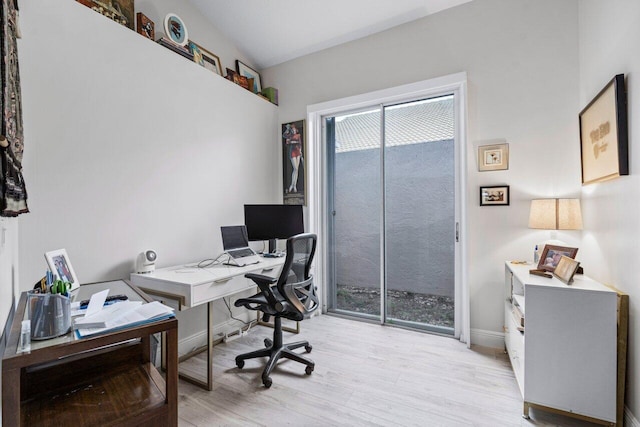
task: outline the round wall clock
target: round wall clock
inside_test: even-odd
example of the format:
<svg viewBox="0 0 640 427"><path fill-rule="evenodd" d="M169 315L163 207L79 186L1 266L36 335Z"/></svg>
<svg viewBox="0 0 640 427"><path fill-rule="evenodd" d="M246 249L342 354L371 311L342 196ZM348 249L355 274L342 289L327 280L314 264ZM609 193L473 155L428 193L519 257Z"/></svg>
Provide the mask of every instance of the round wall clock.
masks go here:
<svg viewBox="0 0 640 427"><path fill-rule="evenodd" d="M166 15L164 22L164 28L165 34L170 40L179 45L184 46L188 43L188 34L187 29L182 20L176 15L172 13Z"/></svg>

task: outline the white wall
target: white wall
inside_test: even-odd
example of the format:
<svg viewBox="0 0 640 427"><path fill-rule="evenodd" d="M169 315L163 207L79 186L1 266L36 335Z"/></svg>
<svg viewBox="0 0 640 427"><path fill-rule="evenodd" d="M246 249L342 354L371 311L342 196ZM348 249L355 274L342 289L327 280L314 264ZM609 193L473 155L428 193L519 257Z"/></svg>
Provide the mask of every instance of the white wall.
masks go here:
<svg viewBox="0 0 640 427"><path fill-rule="evenodd" d="M579 149L577 128L578 86L577 1L531 0L476 0L466 4L378 34L263 70L265 85L279 88L280 123L303 118L308 105L465 71L468 76L468 213L467 224L470 235L464 236L469 249L468 277L470 285L472 341L478 343L499 343L502 336L503 264L506 259L531 259L534 245L549 238L548 232L527 229L529 201L533 197L577 196L580 190ZM476 153L478 144L502 137L510 144L510 167L508 171L477 173ZM479 207L478 185L507 184L511 186L511 207ZM581 234L559 233L558 238L575 245Z"/></svg>
<svg viewBox="0 0 640 427"><path fill-rule="evenodd" d="M31 213L20 217L19 250L20 288L26 291L46 270L44 252L65 247L81 283L128 277L134 266L135 255L150 247L158 252L158 267L216 257L222 250L219 226L243 222L243 203L269 203L280 200L279 141L277 137L277 108L270 103L71 0L52 2L21 2L22 39L19 46L25 134L24 172ZM183 332L185 322L180 322L182 338L204 326L204 311L192 315L194 328ZM216 323L229 317L222 302L216 306ZM208 33L199 34L195 27L189 35L206 46ZM181 6L180 13L190 17L196 16Z"/></svg>
<svg viewBox="0 0 640 427"><path fill-rule="evenodd" d="M630 175L613 181L585 186L582 190L585 232L580 252L590 275L629 294L630 300L630 310L627 391L626 403L637 419L640 415L640 284L634 267L640 258L640 224L638 217L640 210L640 151L638 147L640 128L638 113L640 109L640 58L637 53L640 49L640 28L637 24L637 18L640 14L640 3L636 0L585 0L580 2L580 108L584 107L614 75L622 73L626 74L629 128L629 159Z"/></svg>

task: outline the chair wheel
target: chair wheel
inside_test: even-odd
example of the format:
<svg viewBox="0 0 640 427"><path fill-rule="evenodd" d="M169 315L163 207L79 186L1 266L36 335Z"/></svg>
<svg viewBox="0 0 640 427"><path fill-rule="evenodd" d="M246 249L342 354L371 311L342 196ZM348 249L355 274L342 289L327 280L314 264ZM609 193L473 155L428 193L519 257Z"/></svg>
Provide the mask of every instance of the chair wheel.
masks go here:
<svg viewBox="0 0 640 427"><path fill-rule="evenodd" d="M236 359L236 364L239 369L242 369L243 368L245 364L244 360L238 359Z"/></svg>
<svg viewBox="0 0 640 427"><path fill-rule="evenodd" d="M270 377L266 377L265 379L264 377L262 381L265 387L266 388L270 388L272 384L272 381Z"/></svg>
<svg viewBox="0 0 640 427"><path fill-rule="evenodd" d="M310 353L311 352L313 347L309 344L304 346L306 353Z"/></svg>
<svg viewBox="0 0 640 427"><path fill-rule="evenodd" d="M271 346L272 345L272 341L268 338L265 338L264 340L264 344L267 348Z"/></svg>
<svg viewBox="0 0 640 427"><path fill-rule="evenodd" d="M306 375L311 375L312 371L313 373L314 367L312 366L307 366L305 370Z"/></svg>

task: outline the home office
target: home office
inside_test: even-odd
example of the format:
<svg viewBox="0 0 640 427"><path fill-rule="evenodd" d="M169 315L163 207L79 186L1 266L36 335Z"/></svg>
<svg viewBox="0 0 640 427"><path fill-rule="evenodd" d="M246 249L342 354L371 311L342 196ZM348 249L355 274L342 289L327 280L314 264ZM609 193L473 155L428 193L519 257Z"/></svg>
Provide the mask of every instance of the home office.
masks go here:
<svg viewBox="0 0 640 427"><path fill-rule="evenodd" d="M527 229L529 201L538 197L580 197L584 211L584 231L569 235L559 231L559 238L580 249L578 257L589 276L628 292L631 300L626 419L639 419L638 400L637 287L630 266L637 257L636 153L633 149L635 121L630 113L630 175L610 182L581 187L577 114L615 74L627 75L630 111L637 110L637 89L633 82L639 67L634 55L639 37L632 22L639 9L633 1L471 1L380 33L277 65L259 66L264 84L279 88L281 104L277 107L238 88L70 0L59 2L20 2L22 38L19 43L25 138L24 170L31 213L3 221L2 319L9 315L7 283L14 284L16 297L42 275L44 251L65 246L83 283L128 277L136 254L150 247L158 251L158 267L189 263L222 252L219 226L241 223L244 203L282 203L280 125L307 117L307 106L466 71L468 82L464 203L468 208L459 229L468 254L463 278L468 288L470 344L501 349L503 344L504 260L530 259L533 246L547 239L549 233ZM434 402L456 404L448 413L467 412L501 414L492 425L518 423L523 404L509 365L495 382L510 388L499 408L477 398L476 384L455 388L451 377L482 368L465 364L476 350L466 350L447 368L436 355L405 362L416 370L393 377L369 373L370 400L341 380L331 389L335 376L360 380L359 360L404 359L388 345L400 341L407 331L394 331L378 344L387 351L349 357L350 347L324 339L326 351L348 358L351 370L333 365L331 372L322 370L339 357L326 357L316 341L312 354L317 366L310 377L275 376L271 397L287 384L307 398L306 384L326 379L320 392L354 424L373 420L362 413L371 410L382 424L413 423L394 408L414 407L416 418L426 419L436 411ZM238 58L252 61L187 2L135 2L156 23L170 10L188 22L191 38L216 53L226 66ZM219 362L220 389L257 396L239 384L244 381L260 390L260 371L236 371L233 357L257 343L253 341ZM508 171L477 172L476 147L502 137L510 146L510 163ZM193 311L194 321L180 321L181 353L203 343L205 307ZM478 186L509 184L512 198L508 207L478 206ZM347 326L328 316L333 335L347 335L353 343L372 333L362 325ZM212 314L215 334L235 326L221 300ZM179 410L181 420L197 425L201 406L191 396ZM421 383L408 377L417 376L427 362L441 369ZM436 348L465 346L451 338L422 349L430 355ZM230 420L240 410L231 403L218 409L218 417ZM305 209L311 225L317 216L312 203ZM313 318L301 327L305 334L313 330ZM473 417L460 415L459 423L472 423ZM310 180L321 181L319 169ZM452 419L432 418L444 425ZM367 401L381 403L375 409Z"/></svg>

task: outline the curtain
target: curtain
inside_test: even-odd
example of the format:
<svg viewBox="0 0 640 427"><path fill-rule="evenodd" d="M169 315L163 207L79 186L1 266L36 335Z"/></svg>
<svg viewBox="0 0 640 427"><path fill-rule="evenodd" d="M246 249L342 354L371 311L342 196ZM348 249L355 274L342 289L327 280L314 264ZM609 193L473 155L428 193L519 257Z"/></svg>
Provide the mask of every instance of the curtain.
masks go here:
<svg viewBox="0 0 640 427"><path fill-rule="evenodd" d="M18 21L18 0L0 0L2 27L0 34L0 67L1 83L0 106L0 169L0 216L16 216L20 214L29 212L27 205L27 194L21 170L22 157L24 148L19 71L17 45L16 41L19 34Z"/></svg>

